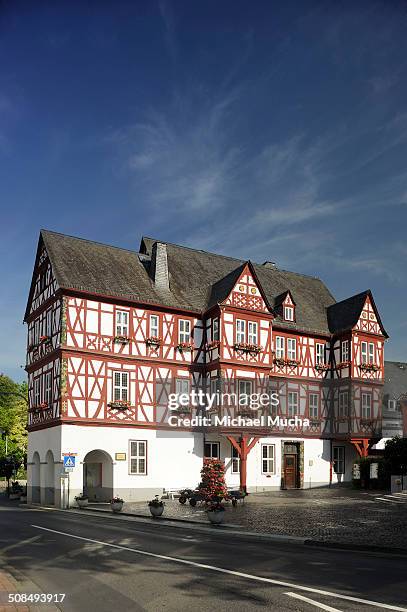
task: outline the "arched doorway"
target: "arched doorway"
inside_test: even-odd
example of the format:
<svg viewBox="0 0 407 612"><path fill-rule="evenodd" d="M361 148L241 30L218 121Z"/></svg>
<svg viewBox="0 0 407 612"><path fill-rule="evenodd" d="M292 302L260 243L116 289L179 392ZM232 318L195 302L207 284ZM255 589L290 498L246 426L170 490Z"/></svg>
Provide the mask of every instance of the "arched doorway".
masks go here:
<svg viewBox="0 0 407 612"><path fill-rule="evenodd" d="M45 496L44 502L48 505L54 505L55 501L55 466L53 452L49 449L46 455L45 476Z"/></svg>
<svg viewBox="0 0 407 612"><path fill-rule="evenodd" d="M38 452L35 452L32 459L31 472L31 487L32 503L41 503L40 480L40 458Z"/></svg>
<svg viewBox="0 0 407 612"><path fill-rule="evenodd" d="M84 494L88 496L90 501L109 501L113 496L113 461L110 455L105 451L97 449L89 452L84 458L83 469Z"/></svg>

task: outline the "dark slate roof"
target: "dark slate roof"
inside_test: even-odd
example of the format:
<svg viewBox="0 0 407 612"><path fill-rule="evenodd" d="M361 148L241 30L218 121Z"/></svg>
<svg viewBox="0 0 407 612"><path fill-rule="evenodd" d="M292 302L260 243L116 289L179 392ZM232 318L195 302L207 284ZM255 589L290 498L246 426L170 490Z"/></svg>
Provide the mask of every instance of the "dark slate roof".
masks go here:
<svg viewBox="0 0 407 612"><path fill-rule="evenodd" d="M383 392L384 396L389 396L389 399L398 399L403 395L407 395L407 363L403 362L385 361L384 378L384 385Z"/></svg>
<svg viewBox="0 0 407 612"><path fill-rule="evenodd" d="M373 308L382 331L383 335L388 336L384 328L379 314L375 305L371 291L368 290L331 305L328 309L328 323L331 333L338 333L350 330L357 324L367 297L369 297Z"/></svg>
<svg viewBox="0 0 407 612"><path fill-rule="evenodd" d="M155 304L199 313L224 300L238 278L245 264L250 264L268 305L273 308L278 297L289 290L296 302L296 322L283 321L278 315L273 325L315 333L330 335L327 314L329 308L331 323L351 319L348 313L347 300L336 305L332 295L320 279L250 262L177 245L167 243L170 291L158 290L152 281L149 272L152 247L157 240L146 237L142 239L139 252L124 249L48 231L41 230L39 248L45 244L60 289L71 289L134 302ZM342 312L344 303L346 317Z"/></svg>

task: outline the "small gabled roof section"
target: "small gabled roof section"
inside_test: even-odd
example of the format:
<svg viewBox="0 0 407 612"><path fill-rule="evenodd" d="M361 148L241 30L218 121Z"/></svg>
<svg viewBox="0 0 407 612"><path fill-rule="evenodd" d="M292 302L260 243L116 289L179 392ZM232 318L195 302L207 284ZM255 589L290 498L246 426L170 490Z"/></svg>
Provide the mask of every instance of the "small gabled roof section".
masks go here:
<svg viewBox="0 0 407 612"><path fill-rule="evenodd" d="M215 305L225 302L240 279L246 272L251 275L269 312L272 313L272 308L262 287L252 263L248 260L237 267L228 274L212 285L211 291L207 306L207 310Z"/></svg>
<svg viewBox="0 0 407 612"><path fill-rule="evenodd" d="M403 362L385 361L384 366L384 386L383 391L384 395L388 395L390 400L391 399L399 400L407 397L407 363Z"/></svg>
<svg viewBox="0 0 407 612"><path fill-rule="evenodd" d="M296 303L290 290L287 290L276 296L275 301L275 308L277 308L281 306L285 301L288 295L290 298L294 306L296 306Z"/></svg>
<svg viewBox="0 0 407 612"><path fill-rule="evenodd" d="M328 323L331 333L336 334L353 329L358 322L367 299L369 298L383 335L388 339L388 335L385 330L381 321L380 316L374 301L371 290L367 290L363 292L329 306L327 310L328 318Z"/></svg>

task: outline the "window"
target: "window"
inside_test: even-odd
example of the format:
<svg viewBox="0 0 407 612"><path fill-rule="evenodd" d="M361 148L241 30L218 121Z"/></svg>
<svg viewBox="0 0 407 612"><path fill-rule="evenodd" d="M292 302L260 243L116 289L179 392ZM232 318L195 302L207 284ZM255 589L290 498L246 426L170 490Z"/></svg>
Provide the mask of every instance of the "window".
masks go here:
<svg viewBox="0 0 407 612"><path fill-rule="evenodd" d="M335 474L345 474L345 446L333 446L333 466Z"/></svg>
<svg viewBox="0 0 407 612"><path fill-rule="evenodd" d="M284 358L285 354L285 352L284 337L277 336L276 339L276 357L279 358Z"/></svg>
<svg viewBox="0 0 407 612"><path fill-rule="evenodd" d="M346 362L350 360L349 344L349 340L343 340L341 344L341 362Z"/></svg>
<svg viewBox="0 0 407 612"><path fill-rule="evenodd" d="M127 401L129 398L129 373L117 371L113 373L113 401Z"/></svg>
<svg viewBox="0 0 407 612"><path fill-rule="evenodd" d="M51 309L46 312L46 326L45 335L50 336L52 335L52 311Z"/></svg>
<svg viewBox="0 0 407 612"><path fill-rule="evenodd" d="M34 406L39 406L40 402L40 380L41 379L37 378L35 379L34 380Z"/></svg>
<svg viewBox="0 0 407 612"><path fill-rule="evenodd" d="M388 402L388 410L391 411L396 411L397 401L393 399L389 399Z"/></svg>
<svg viewBox="0 0 407 612"><path fill-rule="evenodd" d="M287 353L288 359L292 360L296 360L297 356L297 348L296 339L292 338L288 338L287 341Z"/></svg>
<svg viewBox="0 0 407 612"><path fill-rule="evenodd" d="M248 343L251 344L257 345L258 343L258 326L256 322L253 322L249 321L248 324Z"/></svg>
<svg viewBox="0 0 407 612"><path fill-rule="evenodd" d="M349 412L349 395L348 391L344 391L339 393L339 397L338 416L341 417L347 417Z"/></svg>
<svg viewBox="0 0 407 612"><path fill-rule="evenodd" d="M237 319L236 324L236 342L240 343L244 343L246 340L246 322L243 320Z"/></svg>
<svg viewBox="0 0 407 612"><path fill-rule="evenodd" d="M159 337L159 316L157 315L150 315L150 336L153 337Z"/></svg>
<svg viewBox="0 0 407 612"><path fill-rule="evenodd" d="M312 418L317 419L319 416L319 395L316 393L310 393L309 396L309 417Z"/></svg>
<svg viewBox="0 0 407 612"><path fill-rule="evenodd" d="M370 419L372 415L372 395L369 393L362 393L362 415L361 415L363 419Z"/></svg>
<svg viewBox="0 0 407 612"><path fill-rule="evenodd" d="M51 373L50 371L46 373L45 378L45 396L44 400L48 406L51 404L52 400L52 371Z"/></svg>
<svg viewBox="0 0 407 612"><path fill-rule="evenodd" d="M219 318L214 318L212 324L212 339L213 341L217 341L220 339L219 332Z"/></svg>
<svg viewBox="0 0 407 612"><path fill-rule="evenodd" d="M190 342L190 334L191 336L190 329L191 329L190 322L191 321L187 320L180 319L179 322L179 343L186 342L186 343Z"/></svg>
<svg viewBox="0 0 407 612"><path fill-rule="evenodd" d="M116 336L123 336L127 337L128 335L128 327L129 315L128 311L124 311L118 310L116 312Z"/></svg>
<svg viewBox="0 0 407 612"><path fill-rule="evenodd" d="M240 472L240 457L238 452L236 448L232 445L231 448L232 451L231 456L232 454L231 461L231 472L234 474L239 474Z"/></svg>
<svg viewBox="0 0 407 612"><path fill-rule="evenodd" d="M219 391L219 387L218 378L211 378L210 381L210 391L211 395L214 400L212 406L216 406L218 405L218 401L217 392Z"/></svg>
<svg viewBox="0 0 407 612"><path fill-rule="evenodd" d="M33 340L34 344L38 344L40 335L40 323L39 319L36 319L34 323L34 336Z"/></svg>
<svg viewBox="0 0 407 612"><path fill-rule="evenodd" d="M209 442L205 441L204 448L204 457L208 459L219 459L220 457L220 446L219 442Z"/></svg>
<svg viewBox="0 0 407 612"><path fill-rule="evenodd" d="M178 395L185 394L190 394L190 380L187 378L178 378L180 379L176 379L176 392Z"/></svg>
<svg viewBox="0 0 407 612"><path fill-rule="evenodd" d="M292 417L296 415L298 410L298 393L296 392L289 392L288 395L288 417Z"/></svg>
<svg viewBox="0 0 407 612"><path fill-rule="evenodd" d="M238 380L239 402L239 406L248 406L250 403L250 397L252 393L252 381L244 380Z"/></svg>
<svg viewBox="0 0 407 612"><path fill-rule="evenodd" d="M364 341L362 341L361 346L361 357L362 361L361 362L362 364L366 364L368 361L368 343Z"/></svg>
<svg viewBox="0 0 407 612"><path fill-rule="evenodd" d="M284 319L288 321L294 321L294 308L290 306L285 306L284 309Z"/></svg>
<svg viewBox="0 0 407 612"><path fill-rule="evenodd" d="M147 475L147 441L141 441L131 440L130 443L129 461L130 463L130 474L143 475Z"/></svg>
<svg viewBox="0 0 407 612"><path fill-rule="evenodd" d="M269 444L262 444L262 474L275 474L275 445Z"/></svg>
<svg viewBox="0 0 407 612"><path fill-rule="evenodd" d="M325 345L317 342L316 347L316 364L319 365L323 365L325 362Z"/></svg>
<svg viewBox="0 0 407 612"><path fill-rule="evenodd" d="M373 342L369 343L369 362L370 364L374 364L375 362L375 346Z"/></svg>

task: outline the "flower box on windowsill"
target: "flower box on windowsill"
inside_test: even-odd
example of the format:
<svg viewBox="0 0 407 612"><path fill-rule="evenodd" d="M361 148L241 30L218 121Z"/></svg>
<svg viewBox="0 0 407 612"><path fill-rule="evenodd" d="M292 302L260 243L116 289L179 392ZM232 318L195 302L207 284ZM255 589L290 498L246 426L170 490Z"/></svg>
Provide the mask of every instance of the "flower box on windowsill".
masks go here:
<svg viewBox="0 0 407 612"><path fill-rule="evenodd" d="M341 370L351 366L351 362L349 361L343 361L345 362L340 362L337 367L337 369Z"/></svg>
<svg viewBox="0 0 407 612"><path fill-rule="evenodd" d="M300 361L291 359L286 359L285 361L287 366L292 367L298 367Z"/></svg>
<svg viewBox="0 0 407 612"><path fill-rule="evenodd" d="M39 342L40 344L44 344L50 342L51 340L51 338L50 337L46 335L42 335L41 337L40 335Z"/></svg>
<svg viewBox="0 0 407 612"><path fill-rule="evenodd" d="M373 430L374 424L374 420L372 419L367 419L361 418L360 423L361 426L367 428L372 428Z"/></svg>
<svg viewBox="0 0 407 612"><path fill-rule="evenodd" d="M193 350L193 346L192 343L188 342L180 342L176 347L179 352L190 352Z"/></svg>
<svg viewBox="0 0 407 612"><path fill-rule="evenodd" d="M46 402L41 402L40 404L33 406L30 409L31 412L37 413L49 408L49 404Z"/></svg>
<svg viewBox="0 0 407 612"><path fill-rule="evenodd" d="M336 421L339 423L344 423L348 422L350 417L346 416L340 416L336 418Z"/></svg>
<svg viewBox="0 0 407 612"><path fill-rule="evenodd" d="M171 411L172 414L175 415L191 415L191 413L192 411L190 406L179 406L179 407L172 410Z"/></svg>
<svg viewBox="0 0 407 612"><path fill-rule="evenodd" d="M234 349L237 351L245 352L247 353L258 354L262 351L262 347L256 344L240 343L239 344L238 342L234 344Z"/></svg>
<svg viewBox="0 0 407 612"><path fill-rule="evenodd" d="M273 361L274 364L278 367L284 367L286 364L286 360L283 358L279 358L275 357Z"/></svg>
<svg viewBox="0 0 407 612"><path fill-rule="evenodd" d="M130 340L127 336L119 335L114 337L114 343L119 344L125 345L129 344Z"/></svg>
<svg viewBox="0 0 407 612"><path fill-rule="evenodd" d="M152 336L146 339L146 345L151 347L158 348L162 343L162 339L158 337L154 336Z"/></svg>
<svg viewBox="0 0 407 612"><path fill-rule="evenodd" d="M380 370L380 367L375 364L371 363L363 363L365 364L360 364L360 369L364 371L371 372L375 372Z"/></svg>
<svg viewBox="0 0 407 612"><path fill-rule="evenodd" d="M217 348L219 348L220 344L220 341L218 340L213 340L207 344L207 349L209 350Z"/></svg>
<svg viewBox="0 0 407 612"><path fill-rule="evenodd" d="M317 419L310 419L310 427L314 427L315 428L320 427L321 423L321 420Z"/></svg>
<svg viewBox="0 0 407 612"><path fill-rule="evenodd" d="M323 372L329 370L329 364L316 364L315 369L320 372Z"/></svg>
<svg viewBox="0 0 407 612"><path fill-rule="evenodd" d="M115 400L108 403L108 407L112 409L123 411L128 410L130 407L130 402L126 400Z"/></svg>

